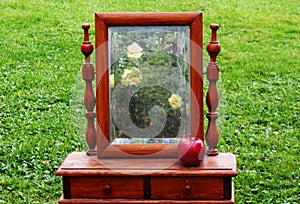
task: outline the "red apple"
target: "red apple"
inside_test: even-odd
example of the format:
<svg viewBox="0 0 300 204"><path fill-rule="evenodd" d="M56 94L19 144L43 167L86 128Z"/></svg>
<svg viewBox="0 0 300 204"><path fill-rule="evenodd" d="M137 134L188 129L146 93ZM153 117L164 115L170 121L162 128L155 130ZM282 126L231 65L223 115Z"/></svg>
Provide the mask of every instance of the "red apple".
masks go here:
<svg viewBox="0 0 300 204"><path fill-rule="evenodd" d="M203 141L199 138L189 137L185 138L183 138L178 145L177 148L178 157L182 164L186 166L198 166L201 162L203 160L204 154L204 145Z"/></svg>

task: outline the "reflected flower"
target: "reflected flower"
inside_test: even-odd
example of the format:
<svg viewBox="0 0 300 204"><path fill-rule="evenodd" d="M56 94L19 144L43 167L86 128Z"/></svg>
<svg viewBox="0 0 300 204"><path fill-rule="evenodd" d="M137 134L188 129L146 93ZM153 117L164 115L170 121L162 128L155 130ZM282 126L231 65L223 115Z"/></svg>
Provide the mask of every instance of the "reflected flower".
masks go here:
<svg viewBox="0 0 300 204"><path fill-rule="evenodd" d="M170 105L173 109L177 109L181 107L182 105L182 101L181 97L177 94L172 94L170 98L168 100Z"/></svg>
<svg viewBox="0 0 300 204"><path fill-rule="evenodd" d="M125 69L123 74L122 77L122 78L126 78L126 77L131 75L135 73L131 70L127 69Z"/></svg>
<svg viewBox="0 0 300 204"><path fill-rule="evenodd" d="M143 49L135 42L134 43L128 46L127 49L127 54L128 58L130 58L137 59L141 57L143 53L142 54Z"/></svg>
<svg viewBox="0 0 300 204"><path fill-rule="evenodd" d="M128 86L132 85L136 85L140 83L141 79L142 78L138 72L139 71L135 71L126 69L121 77L121 81L123 85Z"/></svg>
<svg viewBox="0 0 300 204"><path fill-rule="evenodd" d="M114 74L111 74L109 78L110 86L113 87L114 87L115 81L115 79Z"/></svg>

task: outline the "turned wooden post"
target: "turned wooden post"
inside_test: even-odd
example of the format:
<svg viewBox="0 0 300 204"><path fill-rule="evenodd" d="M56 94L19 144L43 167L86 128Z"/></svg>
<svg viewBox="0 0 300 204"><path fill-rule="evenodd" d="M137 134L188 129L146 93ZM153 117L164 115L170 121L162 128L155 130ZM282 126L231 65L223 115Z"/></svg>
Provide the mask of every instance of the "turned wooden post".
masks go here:
<svg viewBox="0 0 300 204"><path fill-rule="evenodd" d="M208 44L206 48L210 56L210 62L207 68L207 78L209 82L208 90L207 92L206 101L208 108L208 112L206 115L208 119L208 126L206 132L206 140L208 147L206 155L213 156L218 155L218 152L216 148L218 142L218 138L219 136L216 121L217 117L218 119L218 114L216 111L218 104L218 93L216 83L219 78L219 69L218 64L216 61L217 56L221 49L221 47L218 41L217 40L217 31L219 27L219 25L215 24L211 24L210 27L212 31L211 41Z"/></svg>
<svg viewBox="0 0 300 204"><path fill-rule="evenodd" d="M85 62L82 67L82 75L83 79L86 83L84 97L84 103L86 108L86 112L85 116L87 120L86 137L86 141L88 145L88 151L85 153L88 155L96 155L96 133L94 120L96 115L94 111L95 103L95 98L92 85L92 81L94 80L94 67L92 63L90 63L90 55L92 54L93 50L93 46L90 41L88 31L91 25L87 24L83 24L82 27L84 30L84 40L82 43L81 47L81 51L85 57Z"/></svg>

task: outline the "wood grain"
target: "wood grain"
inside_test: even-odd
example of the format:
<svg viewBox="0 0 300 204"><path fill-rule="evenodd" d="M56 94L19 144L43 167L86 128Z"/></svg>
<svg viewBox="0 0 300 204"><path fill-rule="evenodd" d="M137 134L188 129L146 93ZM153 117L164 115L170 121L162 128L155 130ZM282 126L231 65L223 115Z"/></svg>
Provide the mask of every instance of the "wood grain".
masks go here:
<svg viewBox="0 0 300 204"><path fill-rule="evenodd" d="M56 175L63 176L99 176L103 175L110 176L142 175L161 176L177 176L178 174L186 176L237 176L236 167L236 159L234 155L230 153L221 153L217 156L213 157L206 156L200 166L196 167L185 167L176 159L126 159L122 158L118 159L99 159L95 156L91 157L84 154L84 153L75 152L68 155L68 156L56 173Z"/></svg>
<svg viewBox="0 0 300 204"><path fill-rule="evenodd" d="M128 199L130 198L141 199L144 197L143 188L143 179L140 177L125 177L121 179L114 177L72 177L71 181L72 185L71 190L71 199L82 198L90 199L97 198L102 198ZM105 191L105 186L109 186L110 191Z"/></svg>
<svg viewBox="0 0 300 204"><path fill-rule="evenodd" d="M223 190L223 178L221 177L202 178L186 177L167 178L163 177L156 177L151 180L152 198L155 199L180 199L184 200L207 199L224 199ZM190 193L185 193L184 190L185 185L189 186L190 189ZM162 185L163 182L163 187Z"/></svg>
<svg viewBox="0 0 300 204"><path fill-rule="evenodd" d="M133 12L135 13L129 12L120 12L118 13L96 13L96 18L99 18L109 26L130 26L163 25L190 25L199 15L203 14L199 12Z"/></svg>

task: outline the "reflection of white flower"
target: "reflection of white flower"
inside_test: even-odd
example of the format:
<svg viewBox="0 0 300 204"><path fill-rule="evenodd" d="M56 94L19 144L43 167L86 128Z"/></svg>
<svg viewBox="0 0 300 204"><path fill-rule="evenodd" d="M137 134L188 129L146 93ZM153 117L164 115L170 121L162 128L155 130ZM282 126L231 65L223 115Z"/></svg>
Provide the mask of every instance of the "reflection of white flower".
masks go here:
<svg viewBox="0 0 300 204"><path fill-rule="evenodd" d="M180 96L176 94L172 94L170 98L168 99L169 103L172 108L177 109L181 107L182 105L182 100Z"/></svg>
<svg viewBox="0 0 300 204"><path fill-rule="evenodd" d="M142 78L140 74L136 71L126 69L121 77L121 81L123 85L127 86L132 85L138 85L136 84L140 83L141 78Z"/></svg>
<svg viewBox="0 0 300 204"><path fill-rule="evenodd" d="M127 49L127 54L128 58L130 58L137 59L141 57L143 53L142 54L143 49L135 42L134 43L128 46Z"/></svg>

